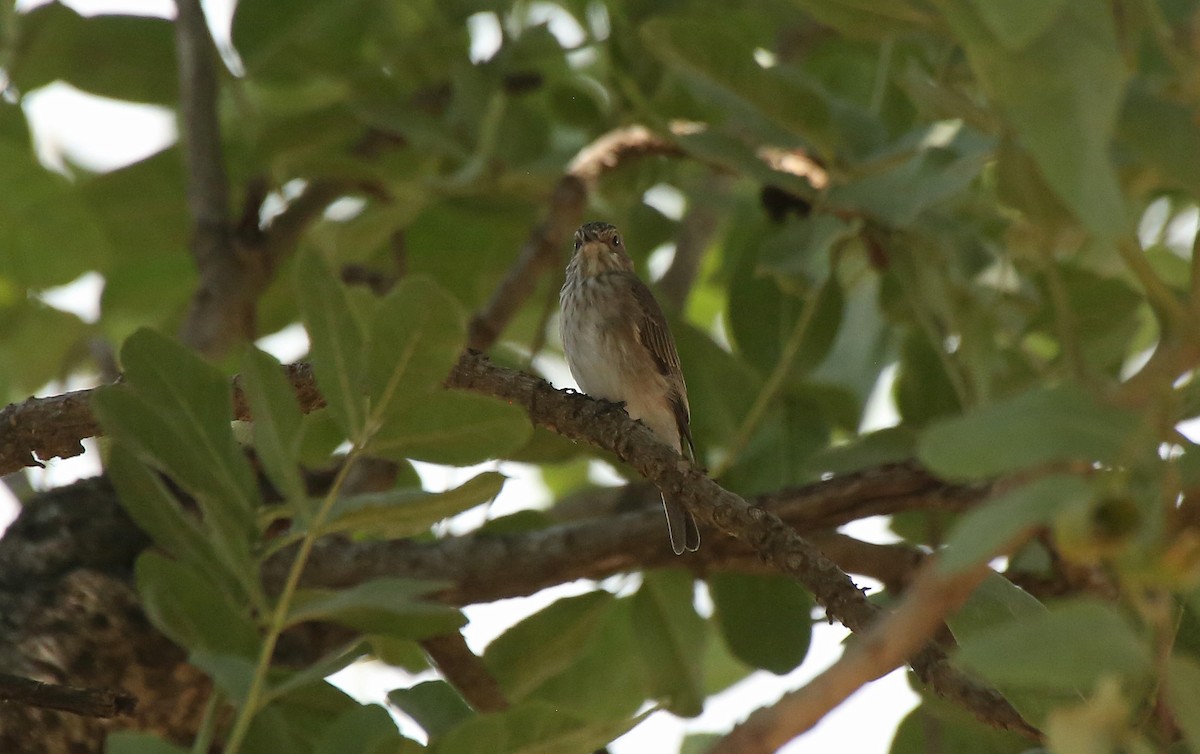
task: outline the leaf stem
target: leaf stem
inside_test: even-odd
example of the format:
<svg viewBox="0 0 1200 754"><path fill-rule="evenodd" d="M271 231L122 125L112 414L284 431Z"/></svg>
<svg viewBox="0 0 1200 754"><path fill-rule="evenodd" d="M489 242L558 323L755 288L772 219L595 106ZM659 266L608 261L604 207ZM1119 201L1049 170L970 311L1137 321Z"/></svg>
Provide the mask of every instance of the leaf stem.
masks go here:
<svg viewBox="0 0 1200 754"><path fill-rule="evenodd" d="M1051 304L1057 325L1059 339L1074 378L1084 385L1090 384L1087 366L1078 338L1078 323L1072 310L1066 288L1057 266L1048 253L1042 257Z"/></svg>
<svg viewBox="0 0 1200 754"><path fill-rule="evenodd" d="M811 294L805 302L798 318L775 366L728 447L726 456L710 475L714 478L719 478L734 464L747 445L763 419L768 408L781 391L806 337L825 289L824 286Z"/></svg>
<svg viewBox="0 0 1200 754"><path fill-rule="evenodd" d="M221 693L214 687L211 692L205 706L201 722L191 749L192 754L207 754L210 750L217 719L217 712L220 707Z"/></svg>
<svg viewBox="0 0 1200 754"><path fill-rule="evenodd" d="M1128 237L1117 242L1118 252L1129 268L1142 284L1148 298L1161 315L1172 328L1187 331L1182 326L1190 319L1188 313L1178 299L1153 270L1140 246Z"/></svg>
<svg viewBox="0 0 1200 754"><path fill-rule="evenodd" d="M297 590L300 579L325 520L337 499L352 467L363 447L362 443L356 443L348 453L321 505L311 521L300 544L272 613L250 687L239 711L224 750L226 754L236 754L242 744L265 693L266 679L278 640L285 627L292 600Z"/></svg>

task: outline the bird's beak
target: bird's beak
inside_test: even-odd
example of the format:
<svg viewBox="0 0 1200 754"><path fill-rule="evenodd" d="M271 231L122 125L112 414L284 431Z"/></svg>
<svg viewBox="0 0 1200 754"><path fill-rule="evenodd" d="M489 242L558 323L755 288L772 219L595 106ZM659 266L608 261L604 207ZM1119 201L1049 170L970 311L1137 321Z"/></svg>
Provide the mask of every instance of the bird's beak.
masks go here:
<svg viewBox="0 0 1200 754"><path fill-rule="evenodd" d="M592 275L597 274L609 266L608 261L608 250L607 245L594 238L584 240L577 253L583 264L583 271L585 275Z"/></svg>

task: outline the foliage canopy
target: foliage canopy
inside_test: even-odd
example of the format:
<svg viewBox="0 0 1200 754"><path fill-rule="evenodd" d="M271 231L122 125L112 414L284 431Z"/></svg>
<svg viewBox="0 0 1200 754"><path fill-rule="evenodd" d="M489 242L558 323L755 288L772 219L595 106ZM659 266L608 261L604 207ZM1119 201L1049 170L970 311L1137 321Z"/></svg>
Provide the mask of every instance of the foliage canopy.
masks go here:
<svg viewBox="0 0 1200 754"><path fill-rule="evenodd" d="M904 544L943 550L947 573L1010 555L949 621L961 666L999 689L1056 752L1200 750L1200 448L1178 427L1200 415L1200 263L1191 247L1200 213L1200 6L1188 0L766 0L737 7L714 0L570 0L506 3L483 0L241 0L219 65L220 146L233 208L251 238L308 200L318 204L277 255L255 310L259 336L303 322L327 409L303 416L276 360L250 347L210 364L175 341L198 285L181 146L107 173L46 170L34 152L21 98L56 80L104 97L180 109L171 20L123 15L85 16L58 2L2 13L0 134L0 394L15 402L53 381L97 374L96 352L118 352L124 382L99 390L93 405L108 437L106 465L131 515L157 544L139 558L135 575L147 616L204 670L234 714L207 718L208 732L244 751L419 751L378 708L361 707L321 679L364 654L423 667L415 642L459 628L461 611L427 599L440 584L387 577L332 591L301 588L298 577L317 538L429 539L435 522L494 498L505 478L488 471L445 493L422 490L411 460L464 466L494 458L538 464L555 502L591 489L588 468L605 454L531 428L520 408L440 386L469 339L470 313L485 308L579 152L613 129L640 123L670 148L652 148L587 181L586 213L621 227L644 277L675 256L661 282L688 382L698 454L724 487L747 497L912 457L949 482L999 482L995 496L962 516L917 507L890 520ZM648 570L632 595L596 590L552 604L503 634L481 657L511 708L481 715L442 680L394 691L390 700L423 728L435 753L592 751L637 725L644 700L686 717L755 667L784 674L806 656L812 599L783 577L717 571L706 577L715 612L697 613L690 571ZM533 285L490 353L496 361L537 371L560 360L553 309L562 272L559 263ZM934 738L1000 754L1033 747L930 698L900 728L892 752L923 752ZM276 640L288 627L315 621L348 627L360 638L303 668L271 666ZM42 294L90 271L104 277L99 319L91 323L47 305ZM399 464L394 487L340 495L353 461L369 455ZM265 592L259 568L288 544L300 548L282 592ZM299 470L329 462L335 451L347 460L332 488L313 498ZM109 752L176 752L175 745L130 732L110 738ZM231 427L230 376L239 372L255 422ZM894 398L895 424L883 430L869 408L881 392ZM492 524L518 534L553 525L551 515Z"/></svg>

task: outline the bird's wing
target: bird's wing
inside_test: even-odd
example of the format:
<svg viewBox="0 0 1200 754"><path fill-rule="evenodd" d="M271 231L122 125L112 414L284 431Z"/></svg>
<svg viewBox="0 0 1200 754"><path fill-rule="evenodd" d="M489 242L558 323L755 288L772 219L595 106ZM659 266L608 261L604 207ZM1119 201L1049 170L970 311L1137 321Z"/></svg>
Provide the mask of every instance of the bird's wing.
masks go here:
<svg viewBox="0 0 1200 754"><path fill-rule="evenodd" d="M691 452L691 457L695 458L694 446L690 431L690 411L685 384L677 350L664 313L648 287L631 274L631 288L638 310L634 319L637 339L648 351L660 374L666 377L674 392L670 400L680 435Z"/></svg>
<svg viewBox="0 0 1200 754"><path fill-rule="evenodd" d="M665 316L648 287L638 279L631 277L631 288L638 310L635 314L634 321L637 338L650 354L660 374L670 379L678 378L682 383L682 372L676 347Z"/></svg>

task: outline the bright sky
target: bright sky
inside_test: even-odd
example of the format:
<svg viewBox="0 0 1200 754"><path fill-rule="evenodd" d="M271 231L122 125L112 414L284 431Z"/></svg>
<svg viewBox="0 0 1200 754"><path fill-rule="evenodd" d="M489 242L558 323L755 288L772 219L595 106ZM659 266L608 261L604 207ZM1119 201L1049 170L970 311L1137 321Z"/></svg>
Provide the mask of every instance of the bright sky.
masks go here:
<svg viewBox="0 0 1200 754"><path fill-rule="evenodd" d="M63 155L92 170L112 169L145 157L172 143L176 137L173 114L161 108L124 104L87 95L61 83L27 94L25 103L42 159L49 165L61 168ZM666 713L657 713L610 747L613 754L676 751L685 731L724 731L753 711L813 677L836 659L847 630L818 620L814 628L812 649L801 667L783 678L760 672L710 700L702 716L685 721ZM866 754L887 751L896 724L918 701L900 670L863 689L826 718L815 729L786 747L783 752L850 751ZM557 598L594 588L590 583L574 583L545 591L535 596L466 608L470 623L465 632L469 645L479 651L509 626ZM506 463L503 469L511 478L500 497L487 509L471 511L447 525L451 531L473 528L486 516L504 515L536 501L549 502L546 490L530 469ZM363 663L339 673L333 680L360 699L382 701L387 690L424 680L376 663ZM91 320L97 316L102 277L93 273L44 296L48 303ZM75 459L49 461L45 470L32 470L31 477L37 488L56 486L100 471L93 443L87 442L88 452ZM153 15L171 15L173 6L169 0L74 0L68 4L85 13L122 11ZM303 332L295 329L264 339L260 344L284 360L293 359L305 351ZM451 487L475 471L431 467L421 469L424 482L432 489ZM881 520L866 520L843 528L847 533L869 541L894 541ZM211 0L206 3L218 40L226 39L233 0ZM887 385L881 385L874 403L872 425L885 426L895 422ZM488 23L472 23L478 57L486 57L495 43L487 38ZM550 4L540 4L538 10L554 20L563 35L571 34L574 20L554 17L562 12ZM16 509L7 490L0 485L0 528L15 515ZM574 386L562 365L550 375L559 386ZM652 199L667 205L675 198L663 191ZM419 735L419 729L401 718L403 729L411 735ZM43 395L81 386L50 385ZM697 603L699 610L710 610L702 590ZM17 6L26 8L37 3L22 0ZM623 580L625 590L635 582Z"/></svg>

